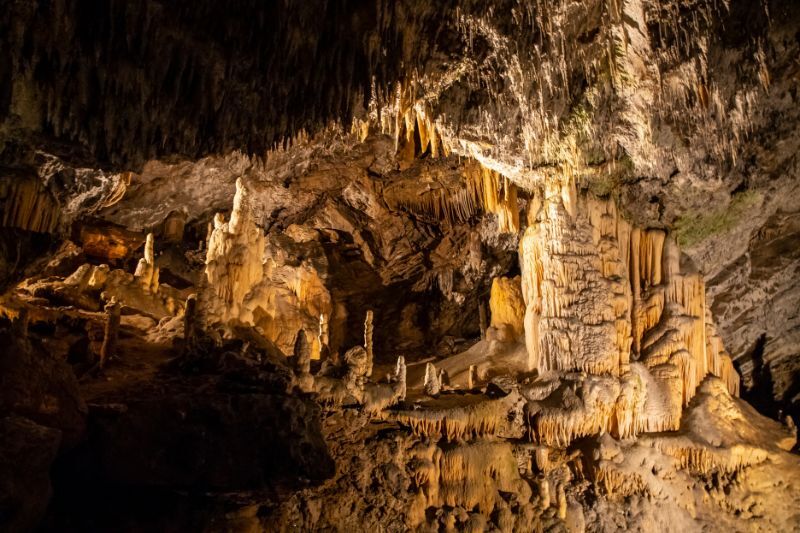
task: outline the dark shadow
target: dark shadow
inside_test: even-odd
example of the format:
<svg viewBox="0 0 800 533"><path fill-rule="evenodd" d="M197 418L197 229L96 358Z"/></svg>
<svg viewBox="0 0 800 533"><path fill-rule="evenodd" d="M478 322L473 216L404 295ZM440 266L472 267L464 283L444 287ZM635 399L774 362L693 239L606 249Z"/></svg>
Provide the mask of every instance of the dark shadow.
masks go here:
<svg viewBox="0 0 800 533"><path fill-rule="evenodd" d="M779 406L774 396L774 382L770 367L764 360L764 350L767 340L766 334L762 334L756 341L746 359L751 359L753 362L752 379L752 385L748 388L742 390L742 398L753 406L762 414L774 419L778 417Z"/></svg>

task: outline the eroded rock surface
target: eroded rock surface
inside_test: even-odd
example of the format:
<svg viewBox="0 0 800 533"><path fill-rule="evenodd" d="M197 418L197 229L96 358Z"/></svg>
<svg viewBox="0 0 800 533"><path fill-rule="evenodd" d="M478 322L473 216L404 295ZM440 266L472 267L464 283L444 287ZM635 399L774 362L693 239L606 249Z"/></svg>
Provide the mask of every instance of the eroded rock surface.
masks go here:
<svg viewBox="0 0 800 533"><path fill-rule="evenodd" d="M99 3L60 0L11 3L0 15L0 465L0 527L15 530L225 530L550 531L682 530L787 531L800 527L796 429L798 400L798 72L800 12L794 2L730 0L512 1L235 3L143 1Z"/></svg>

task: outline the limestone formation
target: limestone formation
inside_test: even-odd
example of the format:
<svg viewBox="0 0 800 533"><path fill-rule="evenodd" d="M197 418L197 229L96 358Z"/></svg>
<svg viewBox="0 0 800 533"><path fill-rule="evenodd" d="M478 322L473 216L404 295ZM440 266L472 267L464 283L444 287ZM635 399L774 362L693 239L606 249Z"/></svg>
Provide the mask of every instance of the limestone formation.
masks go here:
<svg viewBox="0 0 800 533"><path fill-rule="evenodd" d="M523 318L525 305L523 301L519 277L511 278L497 277L492 282L490 301L491 327L503 333L504 337L513 340L523 337L524 333Z"/></svg>
<svg viewBox="0 0 800 533"><path fill-rule="evenodd" d="M209 306L208 313L210 318L224 322L232 318L241 318L249 291L264 278L263 265L264 236L252 217L247 189L243 181L239 178L236 182L236 189L230 221L226 223L221 213L214 216L214 228L208 240L205 271L207 285L213 296L208 298Z"/></svg>
<svg viewBox="0 0 800 533"><path fill-rule="evenodd" d="M319 315L318 330L318 341L320 348L320 355L328 355L329 343L329 328L328 321L325 314L323 313Z"/></svg>
<svg viewBox="0 0 800 533"><path fill-rule="evenodd" d="M405 400L407 392L407 369L404 357L399 355L396 363L395 372L393 378L395 383L397 384L398 398L401 401Z"/></svg>
<svg viewBox="0 0 800 533"><path fill-rule="evenodd" d="M311 392L314 388L314 378L311 374L311 347L308 341L307 335L305 331L301 329L297 333L293 351L295 373L297 382L300 389L305 392Z"/></svg>
<svg viewBox="0 0 800 533"><path fill-rule="evenodd" d="M102 369L109 360L117 355L117 346L121 316L120 317L121 307L114 297L106 304L104 308L106 315L102 345L100 351L99 367Z"/></svg>
<svg viewBox="0 0 800 533"><path fill-rule="evenodd" d="M346 352L343 359L346 367L346 372L344 378L344 383L346 388L353 396L357 401L361 401L367 377L368 359L366 351L362 346L355 346Z"/></svg>
<svg viewBox="0 0 800 533"><path fill-rule="evenodd" d="M310 366L311 362L310 353L310 348L308 343L306 334L304 330L299 330L296 337L293 352L295 369L299 372L306 374L310 373Z"/></svg>
<svg viewBox="0 0 800 533"><path fill-rule="evenodd" d="M364 345L367 355L367 360L368 360L366 372L366 377L371 377L372 373L374 359L373 348L373 310L367 310L364 326Z"/></svg>
<svg viewBox="0 0 800 533"><path fill-rule="evenodd" d="M797 457L800 231L798 70L800 3L712 0L365 2L78 2L51 2L10 2L0 12L0 491L0 530L386 531L793 531L800 528L800 461Z"/></svg>
<svg viewBox="0 0 800 533"><path fill-rule="evenodd" d="M426 363L424 383L424 390L427 395L432 396L437 396L441 390L440 376L434 364L429 362L430 363Z"/></svg>
<svg viewBox="0 0 800 533"><path fill-rule="evenodd" d="M163 230L164 239L168 242L181 242L183 239L186 221L187 217L187 213L183 211L173 211L169 213L164 221Z"/></svg>
<svg viewBox="0 0 800 533"><path fill-rule="evenodd" d="M55 231L59 222L60 212L60 207L56 199L43 188L37 179L21 179L9 184L4 184L0 189L0 195L4 196L4 208L2 218L2 226L22 229L42 233L50 233Z"/></svg>
<svg viewBox="0 0 800 533"><path fill-rule="evenodd" d="M470 365L468 371L468 389L472 390L477 386L478 380L478 373L476 365Z"/></svg>
<svg viewBox="0 0 800 533"><path fill-rule="evenodd" d="M191 352L193 348L197 343L199 334L201 330L201 325L199 322L197 303L197 294L192 294L187 297L184 312L184 348L186 352Z"/></svg>
<svg viewBox="0 0 800 533"><path fill-rule="evenodd" d="M481 339L486 339L486 334L488 325L487 324L486 308L484 303L482 301L478 303L479 320L479 324Z"/></svg>
<svg viewBox="0 0 800 533"><path fill-rule="evenodd" d="M157 293L159 286L159 270L155 263L154 248L154 237L153 233L148 233L144 247L144 255L138 262L134 277L141 285L146 292Z"/></svg>

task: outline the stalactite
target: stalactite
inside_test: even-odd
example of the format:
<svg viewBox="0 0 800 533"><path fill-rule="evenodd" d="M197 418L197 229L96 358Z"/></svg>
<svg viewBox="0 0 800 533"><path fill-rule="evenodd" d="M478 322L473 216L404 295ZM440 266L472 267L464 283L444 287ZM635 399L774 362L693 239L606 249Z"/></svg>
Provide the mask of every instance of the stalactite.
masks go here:
<svg viewBox="0 0 800 533"><path fill-rule="evenodd" d="M466 222L481 211L496 214L499 231L503 233L518 233L520 225L517 187L505 177L473 160L469 160L465 163L462 183L444 184L437 179L429 190L420 192L418 187L407 188L401 183L384 190L384 198L391 209L396 210L405 209L417 214L444 221L448 224L458 224Z"/></svg>
<svg viewBox="0 0 800 533"><path fill-rule="evenodd" d="M510 412L519 407L520 398L518 394L513 393L503 398L497 399L484 399L478 402L450 408L443 408L429 407L423 410L406 410L392 412L386 415L390 419L410 428L415 435L436 438L444 438L450 442L461 441L471 438L483 438L511 431L508 420Z"/></svg>
<svg viewBox="0 0 800 533"><path fill-rule="evenodd" d="M441 505L453 506L461 505L467 508L477 508L488 515L494 509L498 490L514 493L518 491L519 475L511 448L507 443L478 443L457 447L444 451L441 455L437 466L439 487L437 493L438 498L434 501L429 501L430 505L443 506Z"/></svg>
<svg viewBox="0 0 800 533"><path fill-rule="evenodd" d="M60 208L56 199L44 189L37 179L20 179L6 185L2 224L3 227L13 227L25 230L42 233L52 233L57 229L60 217ZM0 196L3 192L0 188Z"/></svg>

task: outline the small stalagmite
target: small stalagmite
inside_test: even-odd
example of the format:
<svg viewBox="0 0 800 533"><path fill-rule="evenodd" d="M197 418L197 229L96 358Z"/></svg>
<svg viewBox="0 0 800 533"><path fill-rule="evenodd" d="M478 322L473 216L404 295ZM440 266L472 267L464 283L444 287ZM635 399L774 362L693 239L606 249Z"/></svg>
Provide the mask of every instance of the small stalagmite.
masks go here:
<svg viewBox="0 0 800 533"><path fill-rule="evenodd" d="M294 366L296 375L297 384L301 391L308 392L314 390L314 378L311 372L311 346L308 340L305 330L300 329L297 334L293 349Z"/></svg>
<svg viewBox="0 0 800 533"><path fill-rule="evenodd" d="M323 312L319 317L318 343L320 348L320 359L326 359L330 355L329 342L329 324L326 316Z"/></svg>
<svg viewBox="0 0 800 533"><path fill-rule="evenodd" d="M404 357L402 356L398 356L394 375L394 379L396 390L397 399L401 401L405 400L407 392L407 369Z"/></svg>
<svg viewBox="0 0 800 533"><path fill-rule="evenodd" d="M468 374L468 389L473 390L477 387L478 381L478 374L477 365L469 365Z"/></svg>
<svg viewBox="0 0 800 533"><path fill-rule="evenodd" d="M371 377L372 373L374 360L373 345L373 310L367 310L364 326L364 345L367 355L367 362L366 377Z"/></svg>
<svg viewBox="0 0 800 533"><path fill-rule="evenodd" d="M184 348L186 351L190 351L196 346L199 330L197 306L197 294L192 294L187 297L184 313Z"/></svg>
<svg viewBox="0 0 800 533"><path fill-rule="evenodd" d="M429 362L426 365L424 381L424 385L423 385L425 393L430 396L438 396L441 391L441 386L440 377L434 364Z"/></svg>
<svg viewBox="0 0 800 533"><path fill-rule="evenodd" d="M121 307L115 298L112 298L105 306L106 317L104 329L104 337L101 345L99 367L102 369L110 358L116 355L118 337L121 315Z"/></svg>
<svg viewBox="0 0 800 533"><path fill-rule="evenodd" d="M482 301L478 303L479 319L479 323L480 333L481 339L486 339L487 325L487 316L485 303Z"/></svg>
<svg viewBox="0 0 800 533"><path fill-rule="evenodd" d="M300 329L297 334L293 350L294 362L295 368L298 372L306 374L310 373L311 357L311 348L304 330Z"/></svg>
<svg viewBox="0 0 800 533"><path fill-rule="evenodd" d="M139 282L145 291L153 293L158 292L159 284L159 269L155 266L154 247L154 235L148 232L144 247L144 256L139 261L134 276Z"/></svg>

